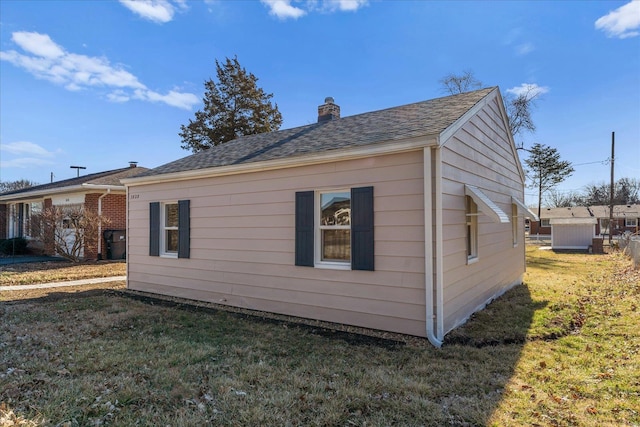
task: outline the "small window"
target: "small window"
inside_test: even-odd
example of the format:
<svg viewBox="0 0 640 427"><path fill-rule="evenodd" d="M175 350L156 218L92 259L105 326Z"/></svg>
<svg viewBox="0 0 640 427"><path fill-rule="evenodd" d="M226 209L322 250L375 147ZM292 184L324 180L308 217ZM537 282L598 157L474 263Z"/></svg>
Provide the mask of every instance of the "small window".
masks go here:
<svg viewBox="0 0 640 427"><path fill-rule="evenodd" d="M637 227L638 223L638 222L637 218L626 218L625 221L625 227Z"/></svg>
<svg viewBox="0 0 640 427"><path fill-rule="evenodd" d="M540 222L540 226L543 227L550 227L550 219L541 219Z"/></svg>
<svg viewBox="0 0 640 427"><path fill-rule="evenodd" d="M470 196L465 196L466 210L466 235L467 257L469 262L478 258L478 246L477 242L478 238L478 225L477 221L478 215L477 205Z"/></svg>
<svg viewBox="0 0 640 427"><path fill-rule="evenodd" d="M519 221L518 220L518 208L516 204L512 204L511 207L511 213L512 219L511 221L512 225L512 229L513 247L517 246L518 242Z"/></svg>
<svg viewBox="0 0 640 427"><path fill-rule="evenodd" d="M338 191L334 192L325 192L319 193L320 202L319 205L319 223L320 262L337 263L350 263L351 259L351 195L350 191Z"/></svg>
<svg viewBox="0 0 640 427"><path fill-rule="evenodd" d="M169 203L164 203L163 205L161 222L162 226L162 237L161 246L163 255L177 256L178 252L178 245L179 227L178 216L178 202L171 202Z"/></svg>
<svg viewBox="0 0 640 427"><path fill-rule="evenodd" d="M602 218L598 221L600 221L600 233L603 234L609 234L609 219L606 219Z"/></svg>

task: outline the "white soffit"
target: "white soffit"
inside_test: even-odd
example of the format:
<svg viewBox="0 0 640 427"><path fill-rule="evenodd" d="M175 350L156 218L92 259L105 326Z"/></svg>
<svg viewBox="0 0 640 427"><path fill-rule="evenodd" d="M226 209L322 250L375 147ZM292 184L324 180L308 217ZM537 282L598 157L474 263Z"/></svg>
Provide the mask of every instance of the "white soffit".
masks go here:
<svg viewBox="0 0 640 427"><path fill-rule="evenodd" d="M523 213L528 213L531 217L536 222L540 220L538 216L527 207L524 203L520 201L516 198L512 196L512 203L516 204Z"/></svg>
<svg viewBox="0 0 640 427"><path fill-rule="evenodd" d="M465 195L471 197L475 202L483 213L491 218L494 222L501 223L508 223L510 222L509 218L489 197L476 187L465 184Z"/></svg>

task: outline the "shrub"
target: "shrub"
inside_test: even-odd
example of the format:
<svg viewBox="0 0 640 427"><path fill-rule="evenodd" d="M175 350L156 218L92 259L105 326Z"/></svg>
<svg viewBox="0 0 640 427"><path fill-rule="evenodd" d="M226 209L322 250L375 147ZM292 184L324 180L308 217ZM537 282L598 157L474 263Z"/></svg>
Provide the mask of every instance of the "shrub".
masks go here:
<svg viewBox="0 0 640 427"><path fill-rule="evenodd" d="M8 239L0 241L0 252L4 254L11 255L22 255L27 253L27 240L21 237L14 238Z"/></svg>

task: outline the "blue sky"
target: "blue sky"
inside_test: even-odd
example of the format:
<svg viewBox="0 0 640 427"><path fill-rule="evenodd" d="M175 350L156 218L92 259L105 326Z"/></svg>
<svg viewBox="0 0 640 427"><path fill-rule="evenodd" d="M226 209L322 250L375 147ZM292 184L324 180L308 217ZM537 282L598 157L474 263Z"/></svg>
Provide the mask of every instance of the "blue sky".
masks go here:
<svg viewBox="0 0 640 427"><path fill-rule="evenodd" d="M616 177L640 177L640 1L479 2L340 0L253 0L51 1L1 0L0 9L0 182L25 178L40 183L76 176L71 164L85 166L88 173L125 167L130 160L151 168L191 154L180 148L179 130L201 107L205 80L215 77L215 61L236 55L241 64L260 79L258 84L273 96L284 118L283 129L316 122L318 106L328 96L334 97L344 116L415 102L445 95L438 81L446 74L472 70L485 86L498 85L505 95L527 87L541 93L533 114L538 131L515 138L529 147L535 141L557 148L563 158L575 164L576 173L557 188L562 191L579 190L586 184L608 181L611 132L616 131Z"/></svg>

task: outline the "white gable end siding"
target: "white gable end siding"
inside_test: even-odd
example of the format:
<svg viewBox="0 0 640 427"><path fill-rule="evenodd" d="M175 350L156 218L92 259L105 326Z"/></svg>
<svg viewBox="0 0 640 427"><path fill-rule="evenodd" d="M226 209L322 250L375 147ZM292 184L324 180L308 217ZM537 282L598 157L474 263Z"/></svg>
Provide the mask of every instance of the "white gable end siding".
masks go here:
<svg viewBox="0 0 640 427"><path fill-rule="evenodd" d="M524 226L518 227L517 246L513 246L512 229L510 222L504 224L493 222L487 214L480 213L478 220L478 260L472 263L467 263L466 242L464 184L475 185L494 202L504 212L511 213L511 195L523 201L524 188L515 158L514 148L510 142L501 117L496 98L460 128L442 147L443 234L444 328L445 333L464 322L470 314L484 306L487 301L501 294L513 285L520 284L525 267L524 242Z"/></svg>
<svg viewBox="0 0 640 427"><path fill-rule="evenodd" d="M252 309L425 336L423 173L422 151L412 152L286 169L129 187L128 285L131 289L206 301ZM320 269L294 266L295 191L357 187L374 186L375 272ZM191 246L190 259L175 259L149 256L149 202L190 199Z"/></svg>

